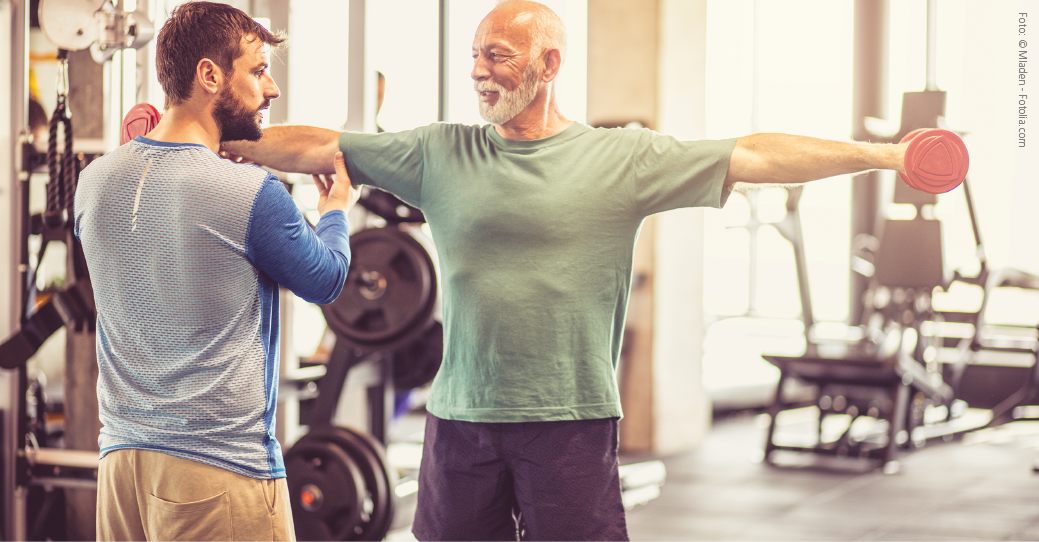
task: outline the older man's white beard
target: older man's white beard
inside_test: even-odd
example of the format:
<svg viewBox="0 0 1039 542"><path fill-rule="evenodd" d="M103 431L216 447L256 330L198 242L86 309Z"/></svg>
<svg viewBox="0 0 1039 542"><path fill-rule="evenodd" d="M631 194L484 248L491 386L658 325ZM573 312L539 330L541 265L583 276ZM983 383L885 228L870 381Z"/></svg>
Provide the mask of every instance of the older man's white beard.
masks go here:
<svg viewBox="0 0 1039 542"><path fill-rule="evenodd" d="M537 92L540 75L532 62L525 71L522 84L514 90L510 91L490 81L476 81L474 87L477 92L491 91L499 94L498 102L493 105L480 101L479 106L481 116L492 125L499 126L508 122L525 109L533 100Z"/></svg>

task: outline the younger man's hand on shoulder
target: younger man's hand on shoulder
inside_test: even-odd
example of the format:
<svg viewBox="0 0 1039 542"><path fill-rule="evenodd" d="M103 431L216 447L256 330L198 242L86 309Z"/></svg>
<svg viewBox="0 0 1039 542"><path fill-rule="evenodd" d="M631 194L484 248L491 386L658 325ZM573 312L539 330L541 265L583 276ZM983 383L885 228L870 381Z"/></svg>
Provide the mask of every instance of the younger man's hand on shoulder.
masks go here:
<svg viewBox="0 0 1039 542"><path fill-rule="evenodd" d="M346 170L344 157L342 152L337 152L333 160L335 175L312 175L319 192L318 211L323 216L326 212L336 210L348 211L358 200L360 194L359 190L353 187Z"/></svg>

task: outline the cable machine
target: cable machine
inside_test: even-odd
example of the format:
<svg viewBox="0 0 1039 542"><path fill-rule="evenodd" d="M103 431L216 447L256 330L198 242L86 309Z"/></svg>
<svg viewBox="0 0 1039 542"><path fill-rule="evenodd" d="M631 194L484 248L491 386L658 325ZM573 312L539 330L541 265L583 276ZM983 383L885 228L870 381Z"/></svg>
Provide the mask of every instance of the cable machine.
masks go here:
<svg viewBox="0 0 1039 542"><path fill-rule="evenodd" d="M78 172L98 154L78 148L74 134L74 117L70 97L70 53L85 51L99 65L110 61L118 50L142 48L154 35L154 27L144 11L124 12L122 1L40 0L38 14L42 31L59 48L56 108L50 116L47 153L36 152L26 133L27 73L29 3L11 2L11 28L21 29L12 36L12 62L20 67L12 72L12 109L22 112L11 119L17 170L10 173L17 197L13 207L18 226L13 231L18 263L15 291L16 329L0 342L0 364L11 383L3 425L4 492L3 531L8 539L42 539L65 523L63 503L76 511L72 517L93 517L93 498L97 464L96 439L93 450L77 449L70 437L75 421L62 436L50 433L46 423L46 400L42 384L28 377L25 364L58 329L67 329L69 351L92 359L80 359L78 365L96 367L93 357L94 321L93 295L81 249L72 232L72 206ZM65 245L67 255L64 284L40 291L37 278L46 250L52 243ZM47 171L46 208L42 213L30 212L30 175L39 170ZM97 417L96 398L92 413L78 406L70 409L85 417ZM40 249L30 252L30 236L38 237ZM52 440L65 440L65 447L52 447Z"/></svg>

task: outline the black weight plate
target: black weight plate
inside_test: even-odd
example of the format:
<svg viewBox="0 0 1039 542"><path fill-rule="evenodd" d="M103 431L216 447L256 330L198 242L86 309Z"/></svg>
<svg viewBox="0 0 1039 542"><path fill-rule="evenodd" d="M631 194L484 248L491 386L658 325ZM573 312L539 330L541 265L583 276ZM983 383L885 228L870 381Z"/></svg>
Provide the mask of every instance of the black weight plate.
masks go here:
<svg viewBox="0 0 1039 542"><path fill-rule="evenodd" d="M394 352L393 361L394 384L396 389L405 390L417 388L425 385L432 381L438 371L442 361L443 353L443 327L441 323L435 321L417 340Z"/></svg>
<svg viewBox="0 0 1039 542"><path fill-rule="evenodd" d="M352 457L333 442L304 436L285 455L285 463L296 537L300 540L350 540L356 533L363 521L364 516L362 495L367 493L362 469Z"/></svg>
<svg viewBox="0 0 1039 542"><path fill-rule="evenodd" d="M312 428L308 435L337 445L353 458L361 470L367 491L367 500L362 513L363 520L352 540L380 540L385 537L392 522L396 504L395 488L397 479L396 473L388 465L383 447L369 435L349 428L326 425Z"/></svg>
<svg viewBox="0 0 1039 542"><path fill-rule="evenodd" d="M381 516L384 523L379 525L378 529L373 531L379 539L383 538L393 522L393 517L396 510L396 489L398 478L396 471L389 465L384 447L371 435L353 428L343 426L335 429L344 436L352 435L354 439L368 450L373 472L381 478L387 489L384 494L372 493L376 499L376 507L387 511Z"/></svg>
<svg viewBox="0 0 1039 542"><path fill-rule="evenodd" d="M425 329L431 319L437 293L435 269L431 258L423 245L408 234L393 228L375 228L361 231L351 237L352 258L349 272L342 292L336 300L322 308L327 323L336 335L352 346L371 351L391 351L411 341Z"/></svg>
<svg viewBox="0 0 1039 542"><path fill-rule="evenodd" d="M424 216L420 210L404 202L391 193L372 187L366 187L362 191L358 203L371 212L381 217L391 224L406 223L421 223L425 222Z"/></svg>

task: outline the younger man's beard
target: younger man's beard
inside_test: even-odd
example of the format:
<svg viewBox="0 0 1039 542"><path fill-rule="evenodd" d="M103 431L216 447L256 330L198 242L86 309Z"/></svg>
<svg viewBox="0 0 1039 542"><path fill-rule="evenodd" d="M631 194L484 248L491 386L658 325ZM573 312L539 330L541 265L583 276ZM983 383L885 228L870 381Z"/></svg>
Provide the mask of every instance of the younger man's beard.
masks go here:
<svg viewBox="0 0 1039 542"><path fill-rule="evenodd" d="M251 110L245 105L234 91L228 89L223 91L222 96L217 100L214 110L214 118L220 131L220 141L236 141L240 140L257 141L262 137L263 133L258 112L270 106L270 100L266 100L262 106L255 110Z"/></svg>

